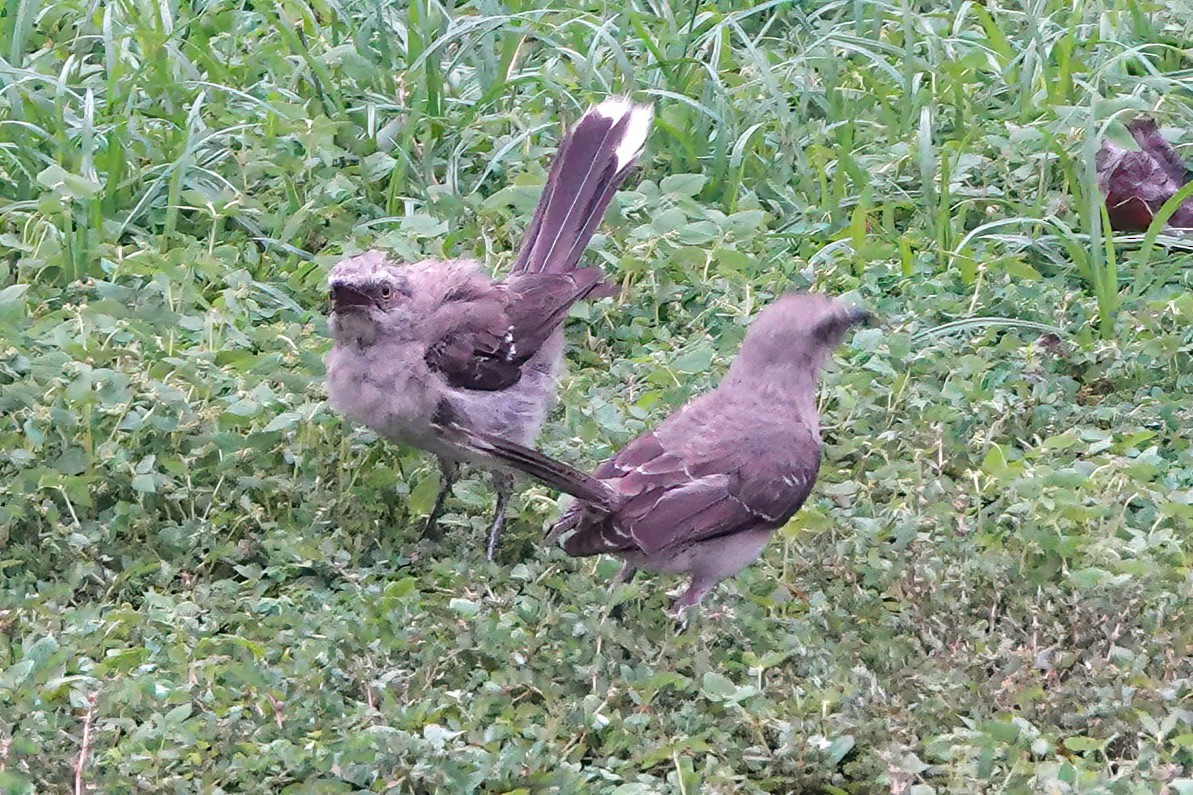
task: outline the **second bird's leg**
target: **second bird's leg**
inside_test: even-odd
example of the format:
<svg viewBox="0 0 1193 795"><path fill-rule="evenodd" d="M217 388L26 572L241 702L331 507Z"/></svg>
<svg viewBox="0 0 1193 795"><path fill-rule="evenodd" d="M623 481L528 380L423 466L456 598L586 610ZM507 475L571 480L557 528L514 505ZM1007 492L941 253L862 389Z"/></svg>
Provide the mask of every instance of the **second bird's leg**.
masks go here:
<svg viewBox="0 0 1193 795"><path fill-rule="evenodd" d="M615 592L619 585L631 582L638 570L635 566L628 561L624 561L621 568L611 581L608 588L608 592L611 596Z"/></svg>
<svg viewBox="0 0 1193 795"><path fill-rule="evenodd" d="M446 497L451 491L458 469L458 463L440 457L439 461L440 471L440 478L439 489L434 504L425 524L423 532L423 537L435 538L439 536L437 525L438 518L442 514Z"/></svg>
<svg viewBox="0 0 1193 795"><path fill-rule="evenodd" d="M700 603L707 592L717 584L717 580L707 580L693 576L691 581L686 591L674 600L666 611L669 616L677 621L678 628L682 629L686 628L691 614Z"/></svg>
<svg viewBox="0 0 1193 795"><path fill-rule="evenodd" d="M508 473L495 470L492 474L493 483L496 494L496 504L492 522L489 529L486 554L487 560L492 561L503 529L507 504L513 485L513 477Z"/></svg>

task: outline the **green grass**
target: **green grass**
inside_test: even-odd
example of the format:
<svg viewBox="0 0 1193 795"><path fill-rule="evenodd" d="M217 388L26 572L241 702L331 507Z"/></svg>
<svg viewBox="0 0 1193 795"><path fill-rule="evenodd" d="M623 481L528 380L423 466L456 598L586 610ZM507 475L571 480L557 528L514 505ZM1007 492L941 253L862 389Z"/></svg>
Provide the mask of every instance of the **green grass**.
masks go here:
<svg viewBox="0 0 1193 795"><path fill-rule="evenodd" d="M12 0L0 9L0 454L0 792L460 792L1193 793L1193 581L1188 550L1193 522L1193 265L1187 243L1167 234L1109 238L1092 168L1096 137L1138 111L1154 111L1177 144L1193 141L1189 9L1148 0L1006 3L765 2L754 5L586 2L574 10L532 3L188 2ZM710 595L704 615L678 635L661 613L672 578L642 578L608 596L614 559L571 560L538 540L559 506L555 494L525 485L498 565L484 563L488 481L472 476L457 487L439 544L417 537L437 484L433 461L345 426L323 403L324 273L341 255L377 244L400 258L474 255L503 268L526 224L564 120L613 91L656 102L656 126L639 174L617 199L589 255L624 286L624 299L581 308L570 323L570 375L540 444L552 455L589 467L722 374L755 310L792 286L854 296L888 321L843 345L822 386L825 461L815 495L754 566Z"/></svg>

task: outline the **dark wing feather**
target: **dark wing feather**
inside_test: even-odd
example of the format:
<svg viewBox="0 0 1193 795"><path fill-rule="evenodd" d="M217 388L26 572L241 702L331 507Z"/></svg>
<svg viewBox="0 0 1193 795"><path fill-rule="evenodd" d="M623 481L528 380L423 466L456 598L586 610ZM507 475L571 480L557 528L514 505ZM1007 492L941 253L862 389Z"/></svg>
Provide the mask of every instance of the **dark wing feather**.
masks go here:
<svg viewBox="0 0 1193 795"><path fill-rule="evenodd" d="M426 361L432 369L441 372L452 388L497 391L514 386L521 378L523 366L563 322L571 305L597 292L604 284L601 271L595 268L582 268L566 274L523 274L502 285L470 283L449 291L440 312L449 318L442 336L427 349Z"/></svg>
<svg viewBox="0 0 1193 795"><path fill-rule="evenodd" d="M426 348L425 361L430 368L441 373L452 387L491 391L504 389L517 383L521 376L521 364L514 355L515 346L510 319L506 311L507 295L502 285L476 278L450 289L427 327L437 329L438 337Z"/></svg>
<svg viewBox="0 0 1193 795"><path fill-rule="evenodd" d="M622 496L614 516L575 504L560 521L560 531L577 530L563 545L568 554L583 555L638 549L650 554L673 545L705 540L751 527L779 527L796 512L810 493L820 463L819 445L812 433L767 433L774 430L763 422L719 450L717 445L693 445L672 453L654 432L641 436L593 473L618 489Z"/></svg>
<svg viewBox="0 0 1193 795"><path fill-rule="evenodd" d="M491 330L480 329L453 332L428 349L426 360L430 367L442 373L448 384L455 388L485 391L496 391L506 389L517 383L521 377L521 364L511 360L509 353L509 342L504 337L499 337Z"/></svg>

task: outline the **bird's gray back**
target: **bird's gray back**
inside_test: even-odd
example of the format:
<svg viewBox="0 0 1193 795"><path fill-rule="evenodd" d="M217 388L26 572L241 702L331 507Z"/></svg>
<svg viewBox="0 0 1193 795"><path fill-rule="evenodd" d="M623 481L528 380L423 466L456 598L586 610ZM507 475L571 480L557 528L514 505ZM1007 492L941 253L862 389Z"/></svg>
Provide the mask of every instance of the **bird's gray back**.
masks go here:
<svg viewBox="0 0 1193 795"><path fill-rule="evenodd" d="M672 450L683 459L694 462L739 460L745 462L764 459L785 464L795 458L820 460L819 416L802 396L777 393L774 386L763 384L756 390L732 389L723 384L693 400L675 412L656 427L654 432L665 449Z"/></svg>

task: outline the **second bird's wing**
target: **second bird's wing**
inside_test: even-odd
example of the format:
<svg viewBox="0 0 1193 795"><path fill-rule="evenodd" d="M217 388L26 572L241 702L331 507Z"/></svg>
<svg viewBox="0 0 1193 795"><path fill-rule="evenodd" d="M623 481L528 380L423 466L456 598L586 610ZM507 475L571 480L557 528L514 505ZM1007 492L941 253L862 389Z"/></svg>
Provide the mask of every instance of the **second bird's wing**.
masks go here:
<svg viewBox="0 0 1193 795"><path fill-rule="evenodd" d="M576 506L560 520L561 530L578 530L563 545L568 554L583 555L638 549L649 554L671 546L702 541L749 528L782 526L800 507L810 492L819 467L820 447L814 431L799 424L777 429L772 424L738 417L717 428L715 419L684 423L702 437L684 437L663 427L641 436L593 473L619 491L620 503L615 515Z"/></svg>

